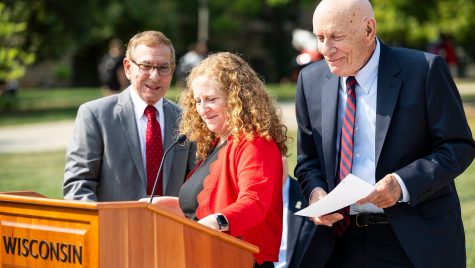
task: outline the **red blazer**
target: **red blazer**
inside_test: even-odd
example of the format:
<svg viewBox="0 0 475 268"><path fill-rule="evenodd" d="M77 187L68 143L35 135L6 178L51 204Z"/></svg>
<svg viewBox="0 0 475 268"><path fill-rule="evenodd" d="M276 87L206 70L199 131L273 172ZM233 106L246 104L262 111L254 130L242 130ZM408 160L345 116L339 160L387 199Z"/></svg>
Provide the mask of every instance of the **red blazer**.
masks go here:
<svg viewBox="0 0 475 268"><path fill-rule="evenodd" d="M259 137L251 141L244 141L234 144L230 136L226 146L219 151L218 158L210 165L210 173L203 182L203 189L198 196L198 207L195 215L200 219L214 213L221 213L225 215L229 223L229 234L244 240L259 247L260 251L255 256L256 261L260 264L265 261L277 262L282 232L282 171L282 161L281 154L276 143Z"/></svg>

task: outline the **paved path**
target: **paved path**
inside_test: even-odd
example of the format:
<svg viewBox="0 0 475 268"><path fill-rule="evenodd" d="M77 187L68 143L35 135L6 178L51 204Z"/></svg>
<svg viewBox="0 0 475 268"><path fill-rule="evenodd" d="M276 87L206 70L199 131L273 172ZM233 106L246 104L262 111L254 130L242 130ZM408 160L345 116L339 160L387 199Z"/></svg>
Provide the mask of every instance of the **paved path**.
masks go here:
<svg viewBox="0 0 475 268"><path fill-rule="evenodd" d="M475 82L466 82L464 83L460 83L458 86L457 84L458 89L461 94L475 94Z"/></svg>
<svg viewBox="0 0 475 268"><path fill-rule="evenodd" d="M26 125L6 127L0 127L0 153L45 151L58 150L65 149L70 138L74 127L74 121L58 121L60 122L41 123ZM290 130L296 130L297 128L295 117L294 103L281 103L282 113L285 123ZM475 83L463 83L458 86L460 92L465 93L475 94ZM465 105L466 113L471 115L475 114L475 106L469 106Z"/></svg>
<svg viewBox="0 0 475 268"><path fill-rule="evenodd" d="M74 121L55 121L57 122L39 123L8 127L0 127L0 153L21 152L27 152L48 151L65 149L73 131Z"/></svg>

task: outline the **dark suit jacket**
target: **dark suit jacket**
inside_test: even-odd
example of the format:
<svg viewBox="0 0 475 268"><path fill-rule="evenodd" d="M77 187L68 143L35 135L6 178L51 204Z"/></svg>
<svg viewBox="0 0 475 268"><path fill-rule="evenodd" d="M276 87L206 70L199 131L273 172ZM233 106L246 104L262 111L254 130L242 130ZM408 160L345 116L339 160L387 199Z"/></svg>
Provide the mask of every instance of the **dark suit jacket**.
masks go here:
<svg viewBox="0 0 475 268"><path fill-rule="evenodd" d="M65 199L92 201L120 201L137 200L146 196L147 182L133 106L129 88L119 94L106 97L83 104L79 109L77 115L75 129L67 150L63 189ZM165 195L177 196L187 174L195 166L195 146L189 143L183 145L176 145L166 156L163 168L163 187ZM164 149L168 148L176 138L176 133L181 110L176 104L164 99L163 106L165 121Z"/></svg>
<svg viewBox="0 0 475 268"><path fill-rule="evenodd" d="M312 267L313 263L310 257L306 259L306 263L300 263L302 257L306 246L316 226L308 218L294 215L298 211L308 206L308 203L302 194L299 187L298 181L290 176L288 177L290 184L289 190L289 198L287 220L288 231L287 236L287 249L286 262L288 268Z"/></svg>
<svg viewBox="0 0 475 268"><path fill-rule="evenodd" d="M464 234L459 200L453 180L468 167L474 158L475 147L459 94L444 59L438 56L414 50L388 47L381 43L381 50L378 73L375 146L376 150L376 180L381 179L387 174L395 172L403 179L410 196L410 203L399 203L384 210L389 219L391 225L407 255L416 267L464 267L466 260ZM336 168L337 107L339 78L331 73L325 62L321 61L308 66L301 71L297 85L296 108L298 126L298 161L295 172L307 199L314 187L320 187L329 192L336 186ZM318 226L315 235L307 249L314 254L321 254L320 259L325 261L331 253L334 241L333 229Z"/></svg>

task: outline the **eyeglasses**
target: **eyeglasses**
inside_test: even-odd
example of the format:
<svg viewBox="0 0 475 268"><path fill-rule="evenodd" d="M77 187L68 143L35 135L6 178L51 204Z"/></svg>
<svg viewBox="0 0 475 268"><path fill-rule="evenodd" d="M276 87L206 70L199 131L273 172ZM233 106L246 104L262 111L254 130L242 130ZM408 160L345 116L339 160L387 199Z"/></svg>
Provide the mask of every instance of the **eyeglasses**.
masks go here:
<svg viewBox="0 0 475 268"><path fill-rule="evenodd" d="M173 66L166 65L160 66L156 66L148 64L140 64L131 59L129 60L138 66L141 73L146 74L151 74L155 68L156 70L157 68L158 73L163 76L166 76L171 74L174 68L173 67Z"/></svg>

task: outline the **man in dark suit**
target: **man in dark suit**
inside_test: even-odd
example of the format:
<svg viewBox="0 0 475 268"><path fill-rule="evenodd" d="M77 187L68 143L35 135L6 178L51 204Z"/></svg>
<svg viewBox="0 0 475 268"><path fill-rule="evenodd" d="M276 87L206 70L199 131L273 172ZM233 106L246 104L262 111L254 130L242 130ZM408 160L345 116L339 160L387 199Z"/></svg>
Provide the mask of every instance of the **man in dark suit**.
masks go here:
<svg viewBox="0 0 475 268"><path fill-rule="evenodd" d="M125 58L123 62L125 73L131 84L126 90L119 94L92 101L80 106L77 116L75 129L67 151L63 190L65 199L92 201L116 201L137 200L150 194L157 177L159 180L157 189L163 190L158 194L177 196L187 174L195 166L195 147L189 143L177 145L170 150L164 162L162 176L157 176L159 166L164 151L175 141L181 109L175 104L163 98L170 86L175 66L175 53L172 43L163 33L155 31L146 31L137 34L129 41Z"/></svg>
<svg viewBox="0 0 475 268"><path fill-rule="evenodd" d="M283 231L279 255L279 262L274 263L276 268L296 268L303 267L300 262L307 244L315 227L313 223L304 217L293 215L298 211L309 205L307 201L302 194L299 187L298 181L288 174L288 167L286 157L283 157L283 186L282 190L284 207L283 214ZM314 264L308 258L306 262L312 265Z"/></svg>
<svg viewBox="0 0 475 268"><path fill-rule="evenodd" d="M348 208L313 219L317 227L304 255L319 259L314 267L464 267L466 262L464 233L459 200L454 181L471 163L475 154L475 144L465 116L461 100L446 63L441 57L414 50L388 47L376 38L376 22L371 4L366 0L323 0L316 8L313 19L314 32L318 40L319 51L324 55L325 61L314 63L301 71L297 85L296 108L298 127L298 161L295 172L305 196L312 204L331 191L347 174L351 173L374 185L374 191Z"/></svg>

